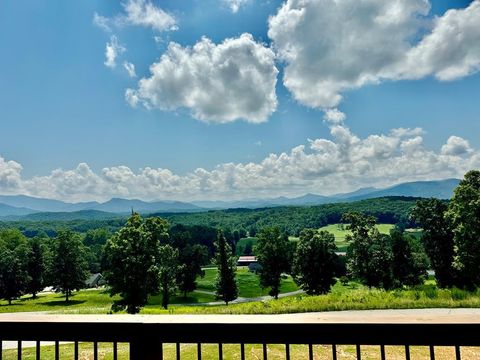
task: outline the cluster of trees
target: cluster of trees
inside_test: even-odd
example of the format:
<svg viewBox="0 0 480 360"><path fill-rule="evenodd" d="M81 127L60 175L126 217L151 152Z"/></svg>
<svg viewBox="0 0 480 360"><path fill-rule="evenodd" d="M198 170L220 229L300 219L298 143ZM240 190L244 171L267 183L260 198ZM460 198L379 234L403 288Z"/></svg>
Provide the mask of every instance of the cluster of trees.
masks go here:
<svg viewBox="0 0 480 360"><path fill-rule="evenodd" d="M56 291L64 293L68 302L71 292L84 287L88 272L88 267L85 248L80 237L70 231L60 231L55 238L39 237L27 239L19 230L12 229L0 231L0 298L7 300L9 303L23 295L31 293L33 298L45 287L50 286Z"/></svg>
<svg viewBox="0 0 480 360"><path fill-rule="evenodd" d="M469 171L455 190L452 199L448 202L436 199L419 200L411 215L423 227L422 238L439 286L444 287L454 286L472 289L480 287L480 171Z"/></svg>

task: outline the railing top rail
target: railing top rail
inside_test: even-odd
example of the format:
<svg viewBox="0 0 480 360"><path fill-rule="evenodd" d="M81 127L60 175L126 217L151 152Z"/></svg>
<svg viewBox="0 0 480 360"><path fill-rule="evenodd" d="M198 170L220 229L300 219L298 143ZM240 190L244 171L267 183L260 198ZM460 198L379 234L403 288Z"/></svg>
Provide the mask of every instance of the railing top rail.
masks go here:
<svg viewBox="0 0 480 360"><path fill-rule="evenodd" d="M409 324L413 323L426 324L480 324L480 308L444 309L431 309L377 310L351 311L340 311L266 315L214 315L194 314L172 315L149 315L139 314L135 315L121 314L110 315L104 314L76 314L72 315L41 313L8 313L0 314L0 322L33 322L92 323L113 323L158 324L256 324L322 324L331 323L338 324L342 323L349 324Z"/></svg>
<svg viewBox="0 0 480 360"><path fill-rule="evenodd" d="M348 344L433 345L459 345L480 346L480 322L477 317L461 322L418 321L388 322L346 322L322 321L318 314L304 314L304 316L289 315L285 316L244 316L240 317L224 316L144 316L110 315L66 316L36 315L21 319L19 315L16 320L8 320L6 316L0 316L0 340L82 341L117 342L153 341L157 342L212 343L293 343Z"/></svg>

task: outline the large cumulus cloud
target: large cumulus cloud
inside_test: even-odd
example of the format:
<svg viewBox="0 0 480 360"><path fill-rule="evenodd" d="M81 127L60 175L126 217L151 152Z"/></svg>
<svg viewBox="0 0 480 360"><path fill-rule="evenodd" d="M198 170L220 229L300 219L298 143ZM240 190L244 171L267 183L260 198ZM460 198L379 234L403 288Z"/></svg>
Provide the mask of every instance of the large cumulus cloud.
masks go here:
<svg viewBox="0 0 480 360"><path fill-rule="evenodd" d="M430 4L427 0L396 0L392 1L376 0L287 0L274 16L269 19L269 36L279 57L285 64L283 83L291 92L296 100L307 106L326 109L336 107L342 99L342 92L386 80L417 79L431 75L441 80L454 80L478 71L480 62L480 0L475 0L465 9L450 9L442 17L429 18Z"/></svg>
<svg viewBox="0 0 480 360"><path fill-rule="evenodd" d="M151 77L140 79L137 90L130 89L126 90L126 99L132 105L142 104L148 108L158 108L164 110L174 110L180 108L190 109L192 116L203 121L225 123L240 119L255 123L266 121L269 115L276 109L277 103L275 87L278 70L274 65L274 51L255 41L250 34L244 34L239 37L228 39L217 45L207 38L203 38L192 47L184 47L176 43L170 43L166 52L160 59L150 67Z"/></svg>

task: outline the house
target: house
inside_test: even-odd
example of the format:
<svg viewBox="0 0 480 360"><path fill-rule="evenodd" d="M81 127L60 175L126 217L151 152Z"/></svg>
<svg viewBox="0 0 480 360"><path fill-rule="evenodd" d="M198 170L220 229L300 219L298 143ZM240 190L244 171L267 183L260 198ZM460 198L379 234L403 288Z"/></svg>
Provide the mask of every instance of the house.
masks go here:
<svg viewBox="0 0 480 360"><path fill-rule="evenodd" d="M85 282L86 287L89 288L94 288L105 285L105 281L103 277L100 273L95 273L97 274L92 274Z"/></svg>
<svg viewBox="0 0 480 360"><path fill-rule="evenodd" d="M237 261L237 266L248 266L253 263L257 263L257 259L256 256L240 256Z"/></svg>

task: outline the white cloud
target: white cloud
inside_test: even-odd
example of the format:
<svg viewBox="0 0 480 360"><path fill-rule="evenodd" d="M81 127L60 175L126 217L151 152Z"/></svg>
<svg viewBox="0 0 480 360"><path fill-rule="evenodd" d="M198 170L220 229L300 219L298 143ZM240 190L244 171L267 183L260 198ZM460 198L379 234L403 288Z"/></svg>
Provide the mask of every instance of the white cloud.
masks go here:
<svg viewBox="0 0 480 360"><path fill-rule="evenodd" d="M434 74L437 79L445 81L452 80L467 76L480 70L480 1L475 0L466 9L449 9L443 16L435 18L433 30L422 39L420 43L409 51L407 58L399 76L410 79L419 78Z"/></svg>
<svg viewBox="0 0 480 360"><path fill-rule="evenodd" d="M150 66L151 77L140 79L137 90L127 89L125 96L130 105L142 104L149 108L158 108L164 110L174 110L180 108L190 109L193 117L206 122L225 123L241 119L255 123L264 122L277 106L275 88L278 71L274 64L274 51L255 41L250 34L244 34L237 38L227 39L217 45L207 38L203 38L192 47L183 47L176 43L171 42L159 61Z"/></svg>
<svg viewBox="0 0 480 360"><path fill-rule="evenodd" d="M173 15L172 15L160 8L155 6L152 2L143 0L129 0L123 4L126 15L123 17L119 18L119 21L123 21L131 25L137 25L151 28L157 31L175 30L177 27L176 20Z"/></svg>
<svg viewBox="0 0 480 360"><path fill-rule="evenodd" d="M450 136L447 141L447 143L442 146L441 151L442 154L447 155L457 156L465 154L472 151L472 150L468 141L460 137L456 136Z"/></svg>
<svg viewBox="0 0 480 360"><path fill-rule="evenodd" d="M434 74L439 80L451 80L474 73L480 69L480 1L475 0L465 9L447 11L443 16L432 19L427 17L431 8L428 0L397 0L393 1L375 0L364 1L354 0L287 0L274 16L269 19L269 35L280 59L285 63L284 84L291 92L296 100L307 106L326 109L336 107L342 99L342 93L365 85L378 83L385 80L416 79ZM421 34L428 27L432 28L422 39Z"/></svg>
<svg viewBox="0 0 480 360"><path fill-rule="evenodd" d="M126 71L131 78L133 78L137 76L135 70L135 65L129 62L125 61L123 62L123 66Z"/></svg>
<svg viewBox="0 0 480 360"><path fill-rule="evenodd" d="M288 195L293 196L309 192L329 194L347 191L367 186L383 187L406 181L461 177L467 170L480 168L480 151L472 148L465 139L451 136L439 152L425 148L419 129L394 129L388 134L374 134L362 139L345 126L336 124L330 126L331 138L310 140L307 145L299 145L286 152L269 155L259 162L221 164L210 170L200 168L181 176L168 169L148 167L135 171L126 166L107 167L97 174L86 164L82 163L72 170L56 169L48 176L37 176L30 179L22 179L20 163L0 159L0 193L20 193L72 201L89 200L105 200L111 197L141 198L146 200L161 199L171 199L186 200L211 198L226 199Z"/></svg>
<svg viewBox="0 0 480 360"><path fill-rule="evenodd" d="M335 108L334 109L330 109L326 110L324 116L324 120L328 121L329 122L338 124L343 122L346 118L346 114L342 112Z"/></svg>
<svg viewBox="0 0 480 360"><path fill-rule="evenodd" d="M0 188L4 193L8 193L15 190L19 188L21 183L21 176L22 166L18 163L14 161L6 161L4 158L0 156Z"/></svg>
<svg viewBox="0 0 480 360"><path fill-rule="evenodd" d="M107 17L102 16L95 12L94 15L93 19L93 23L100 28L105 31L110 32L112 31L110 21Z"/></svg>
<svg viewBox="0 0 480 360"><path fill-rule="evenodd" d="M116 36L112 35L109 42L106 43L105 54L105 60L104 65L112 69L116 67L116 60L118 56L126 51L125 47L120 44Z"/></svg>
<svg viewBox="0 0 480 360"><path fill-rule="evenodd" d="M250 1L251 0L222 0L229 8L233 13L237 13L239 9Z"/></svg>

